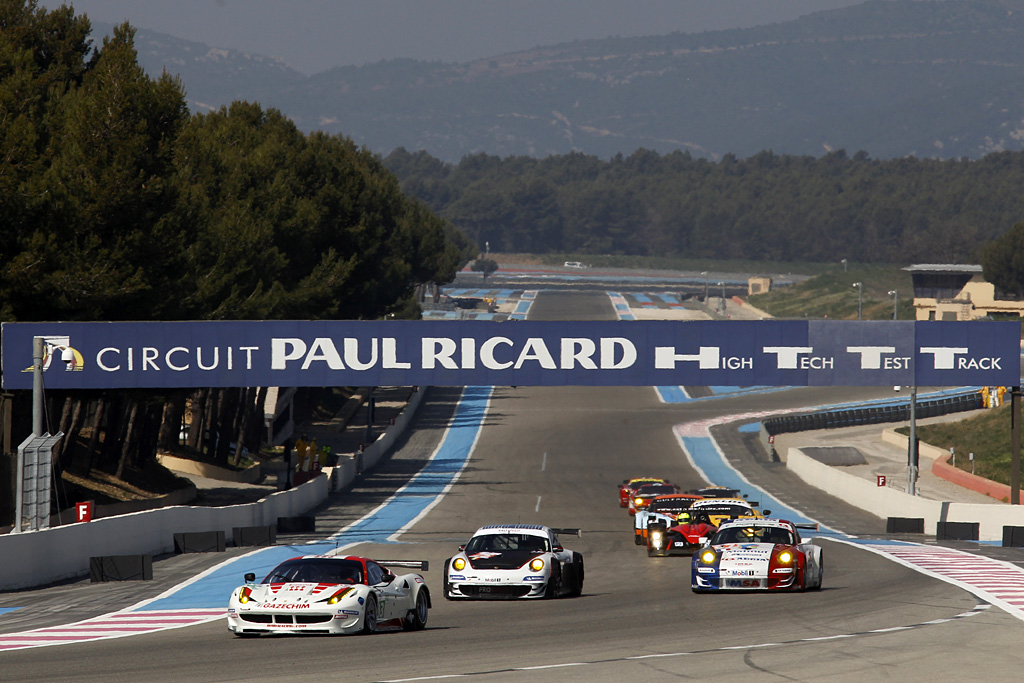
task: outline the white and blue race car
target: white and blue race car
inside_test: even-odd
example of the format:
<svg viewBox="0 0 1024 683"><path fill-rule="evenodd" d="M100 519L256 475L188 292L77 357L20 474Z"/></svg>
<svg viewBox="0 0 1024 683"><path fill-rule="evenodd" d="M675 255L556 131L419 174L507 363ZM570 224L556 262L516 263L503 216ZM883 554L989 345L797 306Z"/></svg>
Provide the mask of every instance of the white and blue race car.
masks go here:
<svg viewBox="0 0 1024 683"><path fill-rule="evenodd" d="M802 540L796 527L817 529L817 525L797 525L784 520L765 518L759 519L751 518L724 522L706 544L694 553L692 561L691 587L694 592L710 592L726 590L802 591L808 589L821 589L823 577L823 556L821 547Z"/></svg>
<svg viewBox="0 0 1024 683"><path fill-rule="evenodd" d="M268 634L339 634L370 633L380 630L419 630L425 627L431 602L429 592L422 576L417 573L394 575L387 567L403 567L427 570L427 561L375 561L364 557L316 555L291 558L276 567L259 583L253 573L245 574L245 583L232 591L227 612L228 630L240 637Z"/></svg>
<svg viewBox="0 0 1024 683"><path fill-rule="evenodd" d="M445 599L494 599L549 598L581 595L584 578L584 566L582 554L563 548L556 534L579 534L579 529L553 529L545 526L520 524L487 525L478 529L468 543L460 547L459 552L445 563L443 584Z"/></svg>

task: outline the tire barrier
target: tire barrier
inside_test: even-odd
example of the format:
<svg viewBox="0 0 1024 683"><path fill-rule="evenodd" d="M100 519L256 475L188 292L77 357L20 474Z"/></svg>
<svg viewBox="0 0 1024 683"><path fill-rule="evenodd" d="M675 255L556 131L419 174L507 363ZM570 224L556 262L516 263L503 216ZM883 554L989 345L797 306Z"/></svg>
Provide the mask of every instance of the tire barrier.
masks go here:
<svg viewBox="0 0 1024 683"><path fill-rule="evenodd" d="M152 554L135 555L99 556L90 557L90 579L92 583L101 582L137 580L153 580Z"/></svg>
<svg viewBox="0 0 1024 683"><path fill-rule="evenodd" d="M265 526L233 527L233 532L232 536L235 547L262 546L271 546L276 544L276 525L267 525Z"/></svg>
<svg viewBox="0 0 1024 683"><path fill-rule="evenodd" d="M980 524L977 522L946 522L938 521L936 528L936 538L939 540L979 540L979 530Z"/></svg>
<svg viewBox="0 0 1024 683"><path fill-rule="evenodd" d="M887 517L886 533L916 533L923 534L925 530L925 522L924 518Z"/></svg>
<svg viewBox="0 0 1024 683"><path fill-rule="evenodd" d="M1024 527L1018 526L1011 526L1003 525L1002 547L1024 547Z"/></svg>
<svg viewBox="0 0 1024 683"><path fill-rule="evenodd" d="M806 431L895 422L903 422L910 419L910 407L908 402L868 407L821 411L810 413L780 416L766 419L762 424L768 435ZM979 391L965 393L917 402L916 415L919 419L978 409L983 407L983 399Z"/></svg>
<svg viewBox="0 0 1024 683"><path fill-rule="evenodd" d="M225 552L226 548L225 532L221 530L214 531L177 533L173 534L175 552L179 554L188 553Z"/></svg>

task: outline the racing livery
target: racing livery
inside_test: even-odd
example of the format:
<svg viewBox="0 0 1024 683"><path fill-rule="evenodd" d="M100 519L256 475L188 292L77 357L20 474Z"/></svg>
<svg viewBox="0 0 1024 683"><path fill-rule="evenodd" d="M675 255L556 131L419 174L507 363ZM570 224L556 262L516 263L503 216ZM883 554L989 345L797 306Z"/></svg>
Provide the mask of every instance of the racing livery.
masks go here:
<svg viewBox="0 0 1024 683"><path fill-rule="evenodd" d="M649 557L685 554L690 554L715 533L722 522L732 519L754 519L761 518L762 514L743 498L709 498L693 502L687 510L677 515L676 520L670 524L658 519L648 524L647 547Z"/></svg>
<svg viewBox="0 0 1024 683"><path fill-rule="evenodd" d="M694 553L692 561L691 588L695 592L706 592L723 590L816 590L821 588L823 576L823 560L821 547L801 540L797 526L785 520L771 519L743 519L723 523L710 542ZM798 525L802 528L818 528L813 525Z"/></svg>
<svg viewBox="0 0 1024 683"><path fill-rule="evenodd" d="M431 602L429 592L421 574L411 573L395 576L386 566L428 570L428 561L375 561L364 557L315 555L292 558L277 566L258 584L254 573L245 574L245 584L232 591L227 612L227 629L240 637L284 633L317 634L350 634L399 629L419 630L425 627Z"/></svg>
<svg viewBox="0 0 1024 683"><path fill-rule="evenodd" d="M542 525L506 524L485 526L478 529L468 543L460 548L458 553L446 561L444 571L444 597L449 600L470 598L485 599L551 598L561 596L578 596L582 594L584 567L582 556L561 546L556 534L579 534L579 529L553 529Z"/></svg>
<svg viewBox="0 0 1024 683"><path fill-rule="evenodd" d="M647 507L638 511L634 516L634 540L636 545L645 545L648 534L648 528L651 523L661 522L669 526L674 526L678 515L689 508L694 501L703 499L701 495L688 493L658 495L654 498Z"/></svg>

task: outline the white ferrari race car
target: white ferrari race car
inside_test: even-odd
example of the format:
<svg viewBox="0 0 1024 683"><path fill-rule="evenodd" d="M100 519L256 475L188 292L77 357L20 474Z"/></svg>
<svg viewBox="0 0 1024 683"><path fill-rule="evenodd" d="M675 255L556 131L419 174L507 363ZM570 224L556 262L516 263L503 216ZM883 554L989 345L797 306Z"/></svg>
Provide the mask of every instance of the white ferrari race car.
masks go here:
<svg viewBox="0 0 1024 683"><path fill-rule="evenodd" d="M428 570L427 561L377 561L355 556L344 557L319 555L296 557L281 563L258 584L253 573L245 574L245 584L235 589L230 598L227 616L228 629L237 636L286 633L327 634L371 633L380 630L419 630L425 627L431 600L422 575L414 573L394 575L385 566Z"/></svg>
<svg viewBox="0 0 1024 683"><path fill-rule="evenodd" d="M449 600L470 598L487 599L547 598L581 595L584 578L584 566L582 556L561 546L556 534L579 534L579 529L553 529L538 525L509 524L485 526L477 530L469 542L460 548L459 553L446 561L444 571L444 597Z"/></svg>
<svg viewBox="0 0 1024 683"><path fill-rule="evenodd" d="M751 518L724 522L707 543L693 554L692 564L691 587L694 592L710 592L722 590L790 590L821 589L823 577L822 547L802 541L796 527L817 529L817 524L796 525L784 520Z"/></svg>

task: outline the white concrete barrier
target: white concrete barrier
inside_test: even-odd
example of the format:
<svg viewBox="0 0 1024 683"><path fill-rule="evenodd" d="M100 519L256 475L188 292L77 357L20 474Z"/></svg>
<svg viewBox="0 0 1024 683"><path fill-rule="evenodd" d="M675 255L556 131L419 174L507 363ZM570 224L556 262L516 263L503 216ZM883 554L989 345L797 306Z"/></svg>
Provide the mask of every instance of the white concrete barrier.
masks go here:
<svg viewBox="0 0 1024 683"><path fill-rule="evenodd" d="M357 475L355 459L341 457L338 466L321 476L287 491L278 491L255 503L221 507L175 506L110 517L33 532L0 535L0 590L17 590L89 575L89 558L97 556L148 554L156 555L174 552L173 534L224 530L227 540L232 540L233 528L276 524L278 517L299 516L320 505L331 492L349 487ZM426 393L421 389L412 393L407 406L400 415L363 454L365 469L373 467L408 427Z"/></svg>
<svg viewBox="0 0 1024 683"><path fill-rule="evenodd" d="M979 541L1002 541L1002 526L1024 526L1024 506L1014 506L995 504L971 504L929 500L887 487L880 487L870 481L824 464L806 455L798 448L789 448L787 456L787 467L807 483L821 489L850 504L883 518L892 517L924 518L926 533L934 534L938 522L979 522Z"/></svg>
<svg viewBox="0 0 1024 683"><path fill-rule="evenodd" d="M145 554L159 555L174 552L173 533L214 531L223 530L227 539L231 539L234 527L275 525L278 517L298 516L319 505L328 495L328 477L318 477L294 489L274 493L255 503L221 507L176 506L105 518L43 530L0 536L0 590L13 590L42 585L89 574L89 558L95 556Z"/></svg>

